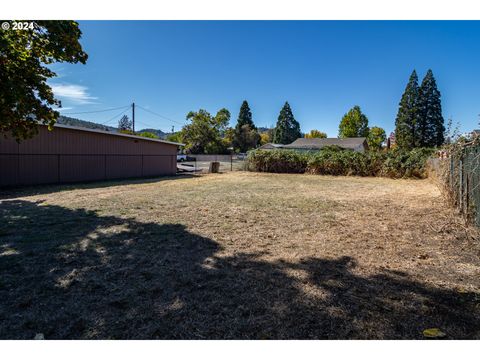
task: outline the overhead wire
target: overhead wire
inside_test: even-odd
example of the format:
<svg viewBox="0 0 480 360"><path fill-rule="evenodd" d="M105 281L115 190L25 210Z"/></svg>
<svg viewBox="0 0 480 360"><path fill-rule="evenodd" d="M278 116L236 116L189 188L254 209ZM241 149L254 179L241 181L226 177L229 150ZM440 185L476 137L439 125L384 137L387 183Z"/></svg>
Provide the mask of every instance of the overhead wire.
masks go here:
<svg viewBox="0 0 480 360"><path fill-rule="evenodd" d="M184 121L183 123L165 116L157 113L148 109L145 108L136 104L135 105L135 106L143 110L159 117L169 121L174 122L181 125L185 125Z"/></svg>
<svg viewBox="0 0 480 360"><path fill-rule="evenodd" d="M129 106L126 108L120 113L114 116L108 120L102 123L101 124L101 125L105 125L110 122L127 112Z"/></svg>
<svg viewBox="0 0 480 360"><path fill-rule="evenodd" d="M112 111L120 109L122 109L130 107L130 105L125 106L119 107L106 109L100 110L92 111L76 112L62 113L62 115L72 115L81 114L98 113Z"/></svg>

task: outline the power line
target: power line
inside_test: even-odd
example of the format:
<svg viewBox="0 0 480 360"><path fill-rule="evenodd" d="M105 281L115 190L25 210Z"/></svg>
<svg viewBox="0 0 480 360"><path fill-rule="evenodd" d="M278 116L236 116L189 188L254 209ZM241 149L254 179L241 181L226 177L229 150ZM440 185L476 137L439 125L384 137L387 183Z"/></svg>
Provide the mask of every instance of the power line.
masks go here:
<svg viewBox="0 0 480 360"><path fill-rule="evenodd" d="M137 107L152 114L164 119L167 120L177 123L181 125L184 125L184 123L177 121L162 115L145 108L140 106L136 104Z"/></svg>
<svg viewBox="0 0 480 360"><path fill-rule="evenodd" d="M128 107L125 109L120 113L114 116L105 122L103 123L100 124L103 125L104 125L108 123L118 117L124 114L125 113L126 113L130 106L126 106Z"/></svg>
<svg viewBox="0 0 480 360"><path fill-rule="evenodd" d="M94 111L76 112L66 113L61 114L63 115L67 115L84 114L95 113L106 112L121 109L125 109L123 108L130 107L130 105L127 106L125 107L126 106L120 107L107 109Z"/></svg>

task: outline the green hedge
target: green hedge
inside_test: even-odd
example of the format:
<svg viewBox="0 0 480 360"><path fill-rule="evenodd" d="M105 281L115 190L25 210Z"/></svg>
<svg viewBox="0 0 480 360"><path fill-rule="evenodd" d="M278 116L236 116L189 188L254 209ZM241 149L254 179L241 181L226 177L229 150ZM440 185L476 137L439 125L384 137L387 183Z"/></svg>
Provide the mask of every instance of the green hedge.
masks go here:
<svg viewBox="0 0 480 360"><path fill-rule="evenodd" d="M251 171L282 173L305 173L329 175L381 176L395 178L426 178L426 161L433 153L432 149L419 148L409 151L404 151L397 149L384 152L376 151L361 153L348 150L343 150L334 147L330 147L317 151L304 152L293 150L280 149L270 150L256 150L249 152L247 160L247 169Z"/></svg>

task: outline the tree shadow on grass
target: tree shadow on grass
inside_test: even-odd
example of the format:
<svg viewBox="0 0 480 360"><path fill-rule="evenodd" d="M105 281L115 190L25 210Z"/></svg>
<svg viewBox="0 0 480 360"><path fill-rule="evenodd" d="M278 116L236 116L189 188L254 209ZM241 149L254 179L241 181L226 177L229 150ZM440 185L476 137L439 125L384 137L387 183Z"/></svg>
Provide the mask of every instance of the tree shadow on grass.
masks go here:
<svg viewBox="0 0 480 360"><path fill-rule="evenodd" d="M183 225L147 223L109 216L99 216L94 212L20 200L0 202L0 298L0 339L31 339L38 333L43 333L47 339L342 339L366 338L371 339L422 338L422 329L439 326L450 338L479 338L479 302L473 293L459 294L453 290L436 288L414 281L402 273L384 272L368 277L355 274L355 259L347 257L334 259L308 258L296 263L264 261L259 254L242 253L232 256L221 256L219 243L190 232Z"/></svg>
<svg viewBox="0 0 480 360"><path fill-rule="evenodd" d="M177 173L176 175L138 178L124 179L116 179L95 181L58 184L30 185L26 185L15 187L0 187L0 200L6 199L10 199L27 196L41 195L45 194L56 193L61 191L65 191L81 189L92 189L137 184L146 184L178 179L196 177L197 175L189 173Z"/></svg>

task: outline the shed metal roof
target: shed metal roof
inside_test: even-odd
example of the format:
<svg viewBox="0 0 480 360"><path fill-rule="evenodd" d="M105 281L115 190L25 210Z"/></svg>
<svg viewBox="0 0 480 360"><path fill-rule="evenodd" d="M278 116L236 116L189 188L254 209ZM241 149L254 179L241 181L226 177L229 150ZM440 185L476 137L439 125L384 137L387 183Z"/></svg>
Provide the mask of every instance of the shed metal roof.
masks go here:
<svg viewBox="0 0 480 360"><path fill-rule="evenodd" d="M164 140L150 138L134 135L119 133L107 131L96 129L92 129L74 126L59 124L55 124L54 127L69 129L88 132L93 133L97 133L109 135L116 136L126 137L140 140L156 142L174 145L179 146L183 146L186 144L180 143L172 142Z"/></svg>

